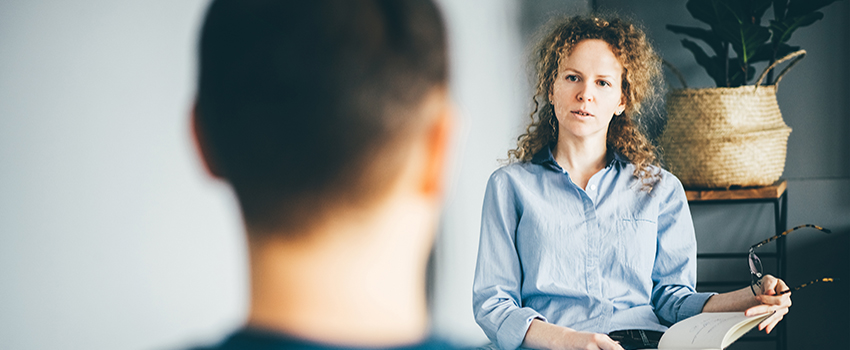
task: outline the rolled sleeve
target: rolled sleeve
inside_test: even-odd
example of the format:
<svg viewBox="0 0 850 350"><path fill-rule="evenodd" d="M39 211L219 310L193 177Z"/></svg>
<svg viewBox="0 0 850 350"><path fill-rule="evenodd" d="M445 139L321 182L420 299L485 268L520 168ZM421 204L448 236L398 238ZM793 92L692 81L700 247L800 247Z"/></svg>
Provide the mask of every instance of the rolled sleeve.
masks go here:
<svg viewBox="0 0 850 350"><path fill-rule="evenodd" d="M709 298L718 293L693 293L683 298L684 299L679 308L678 313L678 320L677 322L701 313L703 308L705 304Z"/></svg>
<svg viewBox="0 0 850 350"><path fill-rule="evenodd" d="M496 342L500 349L505 350L510 350L519 348L524 340L525 335L527 332L531 322L535 319L547 320L537 312L529 308L519 308L512 311L504 320L497 334L497 338Z"/></svg>
<svg viewBox="0 0 850 350"><path fill-rule="evenodd" d="M516 227L518 220L518 213L512 188L502 172L497 171L491 176L487 186L482 213L482 221L478 255L473 286L473 307L476 321L488 337L492 341L502 349L516 349L521 345L531 321L536 318L546 320L543 316L535 310L522 306L521 287L523 274L515 244Z"/></svg>
<svg viewBox="0 0 850 350"><path fill-rule="evenodd" d="M652 302L655 312L662 324L671 325L701 312L705 303L714 293L699 293L695 292L696 276L696 243L693 224L688 206L684 189L678 179L671 175L667 175L669 179L665 189L667 198L663 201L659 213L657 252L654 269L652 275L654 285L652 295Z"/></svg>

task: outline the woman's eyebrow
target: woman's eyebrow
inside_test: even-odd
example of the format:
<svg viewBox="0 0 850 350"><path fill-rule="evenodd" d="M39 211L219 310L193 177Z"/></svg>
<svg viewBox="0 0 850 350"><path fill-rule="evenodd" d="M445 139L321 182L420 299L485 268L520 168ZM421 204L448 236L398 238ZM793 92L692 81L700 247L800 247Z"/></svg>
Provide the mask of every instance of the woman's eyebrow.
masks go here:
<svg viewBox="0 0 850 350"><path fill-rule="evenodd" d="M584 74L580 71L574 68L566 67L564 67L562 71L563 72L571 71L572 72L581 75L583 75Z"/></svg>
<svg viewBox="0 0 850 350"><path fill-rule="evenodd" d="M579 69L569 67L565 67L561 70L562 74L564 72L570 72L574 73L578 75L584 76L586 74L582 73ZM598 78L613 79L614 75L612 74L598 74L593 77Z"/></svg>

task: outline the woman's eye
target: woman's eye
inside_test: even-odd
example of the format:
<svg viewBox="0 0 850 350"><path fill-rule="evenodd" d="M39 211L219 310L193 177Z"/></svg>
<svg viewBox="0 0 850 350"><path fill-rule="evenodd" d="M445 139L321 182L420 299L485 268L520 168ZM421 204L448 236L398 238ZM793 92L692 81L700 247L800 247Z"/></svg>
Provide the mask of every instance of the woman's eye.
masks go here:
<svg viewBox="0 0 850 350"><path fill-rule="evenodd" d="M578 81L578 77L575 75L567 75L565 78L567 81L574 82Z"/></svg>
<svg viewBox="0 0 850 350"><path fill-rule="evenodd" d="M603 80L601 81L600 81L597 83L601 86L606 87L608 87L612 85L608 82Z"/></svg>

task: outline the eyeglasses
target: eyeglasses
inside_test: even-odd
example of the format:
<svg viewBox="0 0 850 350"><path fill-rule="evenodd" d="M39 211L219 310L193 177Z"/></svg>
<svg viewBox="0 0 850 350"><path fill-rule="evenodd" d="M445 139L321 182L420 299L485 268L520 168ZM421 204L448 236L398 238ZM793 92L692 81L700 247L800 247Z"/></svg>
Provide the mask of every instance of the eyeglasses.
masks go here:
<svg viewBox="0 0 850 350"><path fill-rule="evenodd" d="M755 249L799 229L808 227L816 229L826 233L831 233L831 231L816 225L808 224L804 224L785 231L779 234L764 240L750 247L748 257L749 266L751 274L751 289L754 295L757 295L756 291L756 287L761 287L761 280L763 276L763 269L761 261L754 251ZM826 277L818 279L809 282L788 290L780 292L779 294L784 294L801 289L812 284L820 282L832 282L838 279Z"/></svg>
<svg viewBox="0 0 850 350"><path fill-rule="evenodd" d="M783 291L777 294L780 295L790 293L793 291L795 291L799 290L803 288L819 282L832 282L840 280L837 278L833 278L825 277L823 278L817 279L790 289Z"/></svg>

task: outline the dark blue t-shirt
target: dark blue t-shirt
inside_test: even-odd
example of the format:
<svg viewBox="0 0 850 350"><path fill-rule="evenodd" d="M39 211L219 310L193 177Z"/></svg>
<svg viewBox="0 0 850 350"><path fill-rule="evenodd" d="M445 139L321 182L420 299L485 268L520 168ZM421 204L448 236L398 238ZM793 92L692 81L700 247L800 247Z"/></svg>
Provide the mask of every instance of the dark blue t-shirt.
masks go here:
<svg viewBox="0 0 850 350"><path fill-rule="evenodd" d="M249 328L243 328L226 337L221 343L213 346L195 348L191 350L309 350L364 350L371 349L394 350L454 350L456 348L444 342L434 339L429 339L420 343L401 347L370 348L358 347L349 347L319 343L292 337L281 333Z"/></svg>

